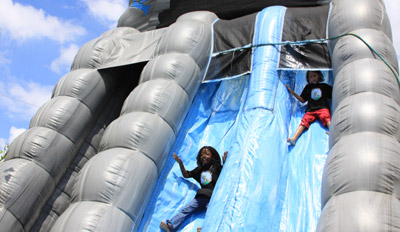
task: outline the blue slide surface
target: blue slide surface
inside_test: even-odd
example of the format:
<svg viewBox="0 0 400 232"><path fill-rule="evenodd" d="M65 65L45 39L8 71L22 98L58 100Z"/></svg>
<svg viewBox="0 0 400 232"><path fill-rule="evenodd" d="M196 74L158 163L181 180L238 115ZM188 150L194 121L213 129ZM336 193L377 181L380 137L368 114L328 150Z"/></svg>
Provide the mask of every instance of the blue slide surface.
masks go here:
<svg viewBox="0 0 400 232"><path fill-rule="evenodd" d="M225 151L229 151L228 158L219 179L207 211L194 214L181 226L180 231L196 231L196 227L202 227L202 231L315 231L320 213L320 194L322 173L328 152L328 139L327 130L318 122L314 123L302 135L295 146L289 146L285 140L296 131L306 107L290 95L285 86L288 83L299 95L306 84L306 70L277 70L279 55L279 46L263 46L254 49L252 71L250 75L228 80L202 84L197 94L172 150L181 157L186 168L190 170L196 167L196 156L199 148L206 145L214 146L221 155ZM173 217L181 208L192 200L199 186L194 179L184 179L171 153L162 172L143 219L139 231L159 231L159 223ZM254 39L255 44L280 42L284 16L286 7L275 6L264 9L257 17ZM331 72L323 71L327 83L332 84Z"/></svg>

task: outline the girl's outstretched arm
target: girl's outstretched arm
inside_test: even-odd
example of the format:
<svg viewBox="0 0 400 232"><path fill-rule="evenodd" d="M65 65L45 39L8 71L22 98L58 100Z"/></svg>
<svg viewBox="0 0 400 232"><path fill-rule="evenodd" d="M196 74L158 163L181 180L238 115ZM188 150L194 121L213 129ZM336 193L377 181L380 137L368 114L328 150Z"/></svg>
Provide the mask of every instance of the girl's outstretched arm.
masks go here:
<svg viewBox="0 0 400 232"><path fill-rule="evenodd" d="M224 165L228 154L228 151L225 151L223 156L222 159Z"/></svg>
<svg viewBox="0 0 400 232"><path fill-rule="evenodd" d="M286 86L288 90L296 99L302 103L306 102L305 101L305 100L290 88L288 84L286 84Z"/></svg>
<svg viewBox="0 0 400 232"><path fill-rule="evenodd" d="M174 159L179 165L183 176L186 178L190 177L189 174L185 168L183 163L179 156L178 156L174 153L173 152L173 157Z"/></svg>

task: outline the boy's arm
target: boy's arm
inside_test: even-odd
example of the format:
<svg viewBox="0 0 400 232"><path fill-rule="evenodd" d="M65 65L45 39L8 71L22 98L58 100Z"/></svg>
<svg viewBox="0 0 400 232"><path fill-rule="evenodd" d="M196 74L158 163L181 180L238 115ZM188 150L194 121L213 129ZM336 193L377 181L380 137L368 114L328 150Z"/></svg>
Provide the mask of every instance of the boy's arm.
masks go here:
<svg viewBox="0 0 400 232"><path fill-rule="evenodd" d="M176 162L178 163L183 176L186 178L190 177L188 172L185 168L183 163L179 156L178 156L174 153L173 152L173 157Z"/></svg>
<svg viewBox="0 0 400 232"><path fill-rule="evenodd" d="M288 90L296 99L302 103L303 103L307 102L300 96L290 88L288 84L286 84L286 86Z"/></svg>

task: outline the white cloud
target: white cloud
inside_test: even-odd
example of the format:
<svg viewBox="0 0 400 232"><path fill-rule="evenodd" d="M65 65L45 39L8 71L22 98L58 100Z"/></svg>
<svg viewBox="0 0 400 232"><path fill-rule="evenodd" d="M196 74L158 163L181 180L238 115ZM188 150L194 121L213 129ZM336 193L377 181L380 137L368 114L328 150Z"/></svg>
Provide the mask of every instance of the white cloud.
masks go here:
<svg viewBox="0 0 400 232"><path fill-rule="evenodd" d="M6 139L2 138L0 138L0 149L3 150L6 144Z"/></svg>
<svg viewBox="0 0 400 232"><path fill-rule="evenodd" d="M8 144L11 144L12 141L21 134L27 130L24 128L17 128L13 126L10 129L10 136L8 140Z"/></svg>
<svg viewBox="0 0 400 232"><path fill-rule="evenodd" d="M126 0L100 0L96 1L88 0L80 0L85 4L86 4L91 14L95 17L108 23L116 23L128 6L128 1Z"/></svg>
<svg viewBox="0 0 400 232"><path fill-rule="evenodd" d="M393 39L393 43L396 51L399 59L400 55L400 13L399 15L400 9L400 1L398 0L384 0L385 7L390 20L391 24Z"/></svg>
<svg viewBox="0 0 400 232"><path fill-rule="evenodd" d="M3 150L3 152L6 145L7 144L11 144L13 140L21 134L27 130L24 128L17 128L13 126L10 129L9 133L9 137L8 139L2 138L0 138L0 150Z"/></svg>
<svg viewBox="0 0 400 232"><path fill-rule="evenodd" d="M56 17L49 15L41 9L36 9L32 6L15 3L11 0L0 0L0 26L1 30L6 32L13 39L20 41L35 38L47 38L62 43L75 40L77 36L80 36L86 33L85 29L83 27L74 25L71 21L64 21Z"/></svg>
<svg viewBox="0 0 400 232"><path fill-rule="evenodd" d="M2 107L2 109L6 115L11 118L18 118L24 120L30 120L37 111L40 106L41 106L50 99L52 92L53 86L44 86L37 83L30 82L28 83L9 83L5 84L0 83L0 88L1 96L0 104Z"/></svg>
<svg viewBox="0 0 400 232"><path fill-rule="evenodd" d="M74 58L77 53L79 49L79 47L75 44L71 44L69 47L65 48L61 48L60 55L60 56L51 63L51 70L59 74L70 71L70 68Z"/></svg>

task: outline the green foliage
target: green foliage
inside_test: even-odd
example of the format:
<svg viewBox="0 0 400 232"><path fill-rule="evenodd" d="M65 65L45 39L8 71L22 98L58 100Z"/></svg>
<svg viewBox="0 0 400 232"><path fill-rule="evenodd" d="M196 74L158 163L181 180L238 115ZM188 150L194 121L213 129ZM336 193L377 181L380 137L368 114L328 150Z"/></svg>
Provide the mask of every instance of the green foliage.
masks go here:
<svg viewBox="0 0 400 232"><path fill-rule="evenodd" d="M0 162L5 160L9 146L9 144L6 144L2 150L0 147Z"/></svg>

